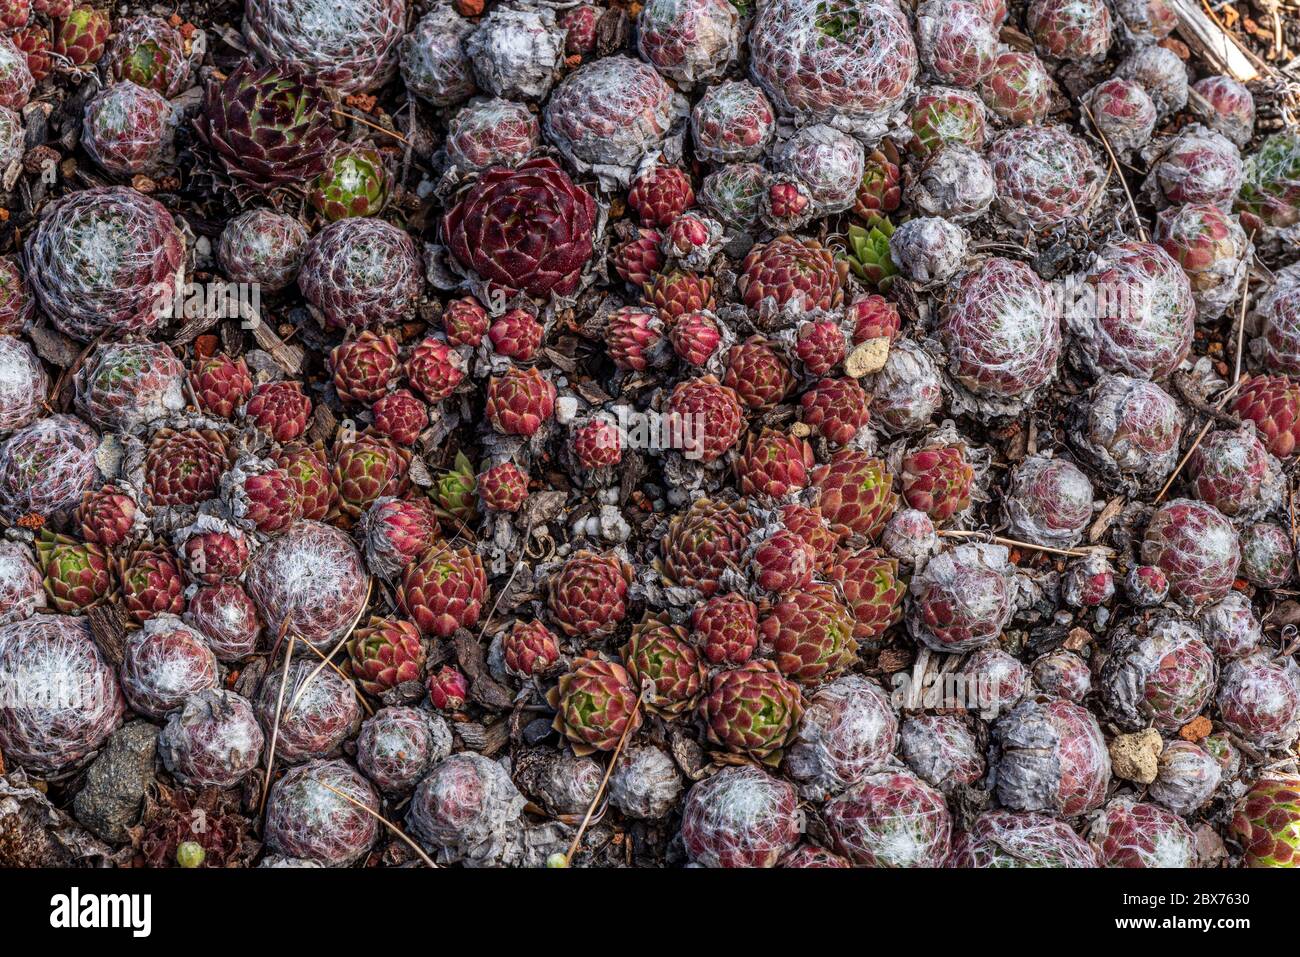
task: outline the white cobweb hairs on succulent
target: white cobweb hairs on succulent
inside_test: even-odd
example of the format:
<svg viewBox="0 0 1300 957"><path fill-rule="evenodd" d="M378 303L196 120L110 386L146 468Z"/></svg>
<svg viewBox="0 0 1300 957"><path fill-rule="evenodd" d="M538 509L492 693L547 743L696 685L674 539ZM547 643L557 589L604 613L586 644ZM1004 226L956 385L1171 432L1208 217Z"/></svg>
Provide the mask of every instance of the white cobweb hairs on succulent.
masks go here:
<svg viewBox="0 0 1300 957"><path fill-rule="evenodd" d="M814 124L801 128L775 148L773 160L775 170L797 177L807 188L820 216L842 212L852 207L863 175L865 153L861 143L849 134L825 124Z"/></svg>
<svg viewBox="0 0 1300 957"><path fill-rule="evenodd" d="M1221 658L1239 657L1257 649L1263 641L1263 628L1255 615L1249 598L1242 593L1234 590L1218 601L1204 608L1194 621L1203 641Z"/></svg>
<svg viewBox="0 0 1300 957"><path fill-rule="evenodd" d="M931 355L913 340L901 339L891 346L884 367L863 383L872 396L872 420L888 435L911 432L926 427L943 405L941 375L937 364Z"/></svg>
<svg viewBox="0 0 1300 957"><path fill-rule="evenodd" d="M207 689L188 697L180 708L171 713L158 737L158 754L167 770L180 781L189 785L227 787L233 786L254 770L259 763L265 739L251 703L239 694L213 689Z"/></svg>
<svg viewBox="0 0 1300 957"><path fill-rule="evenodd" d="M747 81L728 81L709 87L695 105L691 115L691 128L697 154L714 163L752 162L761 156L773 134L775 126L774 110L763 91ZM736 141L748 132L750 142Z"/></svg>
<svg viewBox="0 0 1300 957"><path fill-rule="evenodd" d="M794 786L752 765L731 766L695 784L689 791L683 808L682 835L688 852L696 863L709 867L721 866L723 854L734 855L742 864L756 862L771 866L797 842L803 820Z"/></svg>
<svg viewBox="0 0 1300 957"><path fill-rule="evenodd" d="M917 176L909 181L906 190L909 202L927 216L938 216L957 224L969 223L981 217L993 202L996 189L991 167L980 152L963 143L950 143L938 150L923 163ZM891 257L895 242L891 238Z"/></svg>
<svg viewBox="0 0 1300 957"><path fill-rule="evenodd" d="M1216 698L1221 718L1229 731L1252 747L1267 751L1288 749L1300 735L1300 669L1291 657L1270 658L1266 653L1258 653L1234 660L1225 665L1220 678ZM1247 711L1246 720L1256 719L1250 727L1242 723L1240 711ZM1261 716L1270 727L1261 727L1258 720Z"/></svg>
<svg viewBox="0 0 1300 957"><path fill-rule="evenodd" d="M1219 247L1209 264L1189 275L1193 298L1196 304L1198 321L1206 323L1218 320L1238 298L1254 255L1254 245L1236 217L1215 209L1214 214L1203 204L1188 204L1165 208L1157 216L1157 236L1162 246L1172 245L1176 250L1193 249L1202 239L1202 229L1207 216L1213 216L1215 224L1223 224L1227 230L1228 248ZM1295 336L1300 340L1300 329Z"/></svg>
<svg viewBox="0 0 1300 957"><path fill-rule="evenodd" d="M24 620L46 607L47 599L42 581L42 577L35 564L30 548L19 542L0 539L0 626Z"/></svg>
<svg viewBox="0 0 1300 957"><path fill-rule="evenodd" d="M369 579L358 550L346 534L332 526L305 520L297 522L271 541L255 555L246 572L245 584L268 627L276 632L287 622L290 630L300 638L319 648L326 647L343 635L363 609L369 593Z"/></svg>
<svg viewBox="0 0 1300 957"><path fill-rule="evenodd" d="M39 614L0 628L0 745L7 758L39 772L56 772L75 764L99 747L120 721L125 706L116 677L93 641L86 619L60 615Z"/></svg>
<svg viewBox="0 0 1300 957"><path fill-rule="evenodd" d="M255 208L244 211L228 221L219 238L216 251L217 261L228 277L235 282L259 283L269 292L278 292L294 281L302 261L309 235L305 227L293 217L264 208Z"/></svg>
<svg viewBox="0 0 1300 957"><path fill-rule="evenodd" d="M475 24L458 14L451 5L437 4L418 20L402 40L399 47L399 65L403 80L408 90L436 107L454 107L472 95L476 88L474 73L464 42L475 29Z"/></svg>
<svg viewBox="0 0 1300 957"><path fill-rule="evenodd" d="M998 38L986 12L975 3L967 0L925 0L916 8L916 29L921 64L938 82L969 86L982 80L991 69L998 50ZM961 70L969 57L978 61L972 68L976 71L972 76Z"/></svg>
<svg viewBox="0 0 1300 957"><path fill-rule="evenodd" d="M396 71L397 45L406 30L406 0L246 0L242 35L265 62L285 61L299 65L344 94L365 92L385 84Z"/></svg>
<svg viewBox="0 0 1300 957"><path fill-rule="evenodd" d="M524 826L522 814L526 801L501 765L478 753L466 751L450 755L437 764L417 787L408 805L406 821L412 836L443 863L465 862L469 866L489 866L505 852L506 845L516 842Z"/></svg>
<svg viewBox="0 0 1300 957"><path fill-rule="evenodd" d="M940 334L949 356L948 370L954 385L954 403L958 409L968 409L983 417L1015 415L1031 402L1038 389L1053 378L1061 348L1060 303L1050 287L1025 264L995 257L985 261L961 279L941 311Z"/></svg>
<svg viewBox="0 0 1300 957"><path fill-rule="evenodd" d="M100 342L88 355L74 377L76 407L84 417L105 430L136 432L160 418L184 409L186 402L185 389L186 369L168 344L149 342Z"/></svg>
<svg viewBox="0 0 1300 957"><path fill-rule="evenodd" d="M1099 805L1104 798L1111 770L1105 739L1096 719L1086 709L1060 699L1041 699L1030 697L995 722L992 728L996 749L991 774L999 801L1005 806L1021 811L1065 812L1067 808L1089 810ZM1067 756L1072 767L1067 771L1065 765Z"/></svg>
<svg viewBox="0 0 1300 957"><path fill-rule="evenodd" d="M963 862L970 861L969 866L989 866L995 861L1027 862L1036 866L1058 866L1096 868L1098 864L1094 851L1065 822L1037 813L996 810L982 813L962 838L958 854Z"/></svg>
<svg viewBox="0 0 1300 957"><path fill-rule="evenodd" d="M1095 494L1091 481L1079 468L1067 459L1034 454L1016 465L1011 474L1003 502L1010 536L1038 544L1067 549L1078 544L1091 521Z"/></svg>
<svg viewBox="0 0 1300 957"><path fill-rule="evenodd" d="M917 216L898 226L889 240L891 260L900 271L923 288L936 286L948 282L962 269L968 259L970 236L963 227L938 216Z"/></svg>
<svg viewBox="0 0 1300 957"><path fill-rule="evenodd" d="M1161 247L1149 243L1128 242L1106 246L1078 284L1071 285L1070 291L1083 293L1078 300L1069 302L1063 316L1072 335L1073 355L1089 372L1125 374L1140 378L1162 378L1177 368L1190 350L1194 334L1196 308L1187 274Z"/></svg>
<svg viewBox="0 0 1300 957"><path fill-rule="evenodd" d="M1223 772L1216 758L1194 742L1175 740L1167 743L1159 756L1156 780L1149 785L1148 794L1151 799L1178 815L1187 816L1192 815L1210 800L1222 780Z"/></svg>
<svg viewBox="0 0 1300 957"><path fill-rule="evenodd" d="M218 686L219 670L215 657L202 635L175 615L163 613L154 615L145 621L141 629L131 634L126 642L120 676L122 688L134 710L159 719L183 703L189 695Z"/></svg>
<svg viewBox="0 0 1300 957"><path fill-rule="evenodd" d="M625 815L644 820L660 819L667 816L676 805L683 788L682 776L672 758L662 749L651 744L631 744L619 758L608 783L609 801Z"/></svg>
<svg viewBox="0 0 1300 957"><path fill-rule="evenodd" d="M32 422L41 412L49 390L49 380L43 366L27 341L16 336L0 337L0 434L21 428Z"/></svg>
<svg viewBox="0 0 1300 957"><path fill-rule="evenodd" d="M960 545L941 551L929 559L923 571L914 577L910 587L911 603L906 619L910 634L935 652L953 653L972 650L995 640L1014 615L1019 594L1017 575L1009 560L1009 551L1006 546L978 542ZM963 615L980 626L980 630L971 636L949 641L935 634L923 621L917 605L928 598L931 590L937 590L946 601L959 604ZM992 572L995 578L974 575L975 570ZM1002 585L995 593L989 585L1000 580Z"/></svg>
<svg viewBox="0 0 1300 957"><path fill-rule="evenodd" d="M1105 711L1112 721L1131 733L1152 725L1164 733L1172 733L1188 720L1182 711L1199 712L1212 695L1217 675L1214 656L1193 625L1179 615L1163 612L1146 621L1128 623L1112 632L1108 655L1100 672L1097 688ZM1190 670L1201 680L1179 681L1177 691L1164 681L1158 699L1175 710L1175 714L1164 714L1151 706L1148 682L1162 669ZM1199 702L1184 697L1190 692L1194 694L1199 687L1201 694Z"/></svg>
<svg viewBox="0 0 1300 957"><path fill-rule="evenodd" d="M483 18L463 46L471 59L479 85L497 96L528 101L540 101L551 91L563 62L566 31L557 24L555 10L547 6L532 7L521 4L505 4L495 8Z"/></svg>
<svg viewBox="0 0 1300 957"><path fill-rule="evenodd" d="M4 172L24 157L25 128L19 113L7 107L0 107L0 173Z"/></svg>
<svg viewBox="0 0 1300 957"><path fill-rule="evenodd" d="M294 657L283 670L278 668L268 672L253 703L269 739L279 710L279 721L276 736L275 758L289 765L330 755L360 726L361 710L353 684L329 667L317 671L315 659ZM281 704L282 677L285 686Z"/></svg>
<svg viewBox="0 0 1300 957"><path fill-rule="evenodd" d="M640 165L658 153L672 127L687 114L687 102L649 65L622 55L603 58L582 66L561 82L545 106L542 126L549 140L577 170L596 174L604 188L626 187Z"/></svg>
<svg viewBox="0 0 1300 957"><path fill-rule="evenodd" d="M1082 216L1090 206L1102 183L1105 173L1086 143L1065 129L1055 126L1030 126L1009 130L992 143L987 153L998 186L997 209L1004 219L1027 235Z"/></svg>
<svg viewBox="0 0 1300 957"><path fill-rule="evenodd" d="M1162 118L1182 110L1187 104L1189 93L1189 82L1187 69L1182 60L1174 51L1157 44L1138 46L1122 60L1116 69L1116 76L1132 79L1143 87Z"/></svg>
<svg viewBox="0 0 1300 957"><path fill-rule="evenodd" d="M98 187L72 193L47 206L23 248L25 272L33 293L61 332L88 342L104 331L150 333L161 323L184 276L184 237L169 211L158 202L128 187Z"/></svg>
<svg viewBox="0 0 1300 957"><path fill-rule="evenodd" d="M1300 375L1300 262L1275 271L1273 284L1254 301L1253 318L1256 336L1250 343L1250 352L1271 370ZM1240 265L1243 272L1247 262L1244 258Z"/></svg>
<svg viewBox="0 0 1300 957"><path fill-rule="evenodd" d="M370 849L378 835L379 798L373 786L358 772L341 760L316 760L292 769L272 786L267 806L265 832L268 846L292 857L304 858L333 866L344 866L355 861Z"/></svg>
<svg viewBox="0 0 1300 957"><path fill-rule="evenodd" d="M735 6L727 0L649 0L644 5L637 21L638 49L642 57L686 91L698 83L710 81L724 74L738 54L741 39L740 16Z"/></svg>
<svg viewBox="0 0 1300 957"><path fill-rule="evenodd" d="M11 436L0 448L0 511L15 520L30 512L45 512L72 509L98 478L96 455L101 440L90 427L74 416L58 414L36 420ZM28 474L33 467L39 467L39 476Z"/></svg>
<svg viewBox="0 0 1300 957"><path fill-rule="evenodd" d="M1084 455L1082 460L1109 479L1131 487L1152 490L1158 488L1175 466L1180 450L1179 442L1185 423L1185 416L1179 404L1155 383L1122 375L1105 375L1077 404L1068 436Z"/></svg>
<svg viewBox="0 0 1300 957"><path fill-rule="evenodd" d="M92 159L112 175L124 177L155 172L171 148L176 125L176 114L167 100L154 90L141 87L128 80L107 86L86 103L83 115L82 144Z"/></svg>
<svg viewBox="0 0 1300 957"><path fill-rule="evenodd" d="M888 0L774 0L760 7L750 31L750 69L755 80L762 86L783 116L803 122L825 122L870 141L883 134L890 118L907 97L919 66L916 47L908 21L898 6Z"/></svg>
<svg viewBox="0 0 1300 957"><path fill-rule="evenodd" d="M382 790L391 793L404 793L412 789L431 767L451 754L453 744L451 730L443 717L415 707L392 706L381 709L363 722L356 742L358 767Z"/></svg>
<svg viewBox="0 0 1300 957"><path fill-rule="evenodd" d="M456 113L449 122L445 146L450 163L459 169L477 172L496 165L517 165L540 144L540 127L536 118L523 104L502 98L475 99Z"/></svg>
<svg viewBox="0 0 1300 957"><path fill-rule="evenodd" d="M883 866L942 866L950 849L951 815L941 794L907 769L883 767L870 772L856 782L845 792L827 802L822 812L834 836L836 846L859 864L873 863Z"/></svg>
<svg viewBox="0 0 1300 957"><path fill-rule="evenodd" d="M984 769L983 755L965 720L957 715L917 713L906 716L902 723L899 735L899 751L909 768L926 783L946 794L971 781L971 775L982 778Z"/></svg>
<svg viewBox="0 0 1300 957"><path fill-rule="evenodd" d="M324 314L330 325L341 328L351 323L368 324L380 321L389 321L415 303L424 288L424 274L422 261L411 235L385 221L366 217L350 217L331 224L310 240L307 245L299 277L299 286L305 298Z"/></svg>
<svg viewBox="0 0 1300 957"><path fill-rule="evenodd" d="M1244 179L1244 166L1237 146L1222 135L1198 124L1191 124L1172 138L1153 145L1146 153L1151 167L1143 188L1153 203L1159 208L1177 202L1209 202L1229 211Z"/></svg>
<svg viewBox="0 0 1300 957"><path fill-rule="evenodd" d="M809 698L794 741L786 750L785 769L796 784L802 797L808 800L822 800L845 789L866 772L886 761L892 753L898 731L898 719L888 695L877 683L859 675L846 675L822 686Z"/></svg>

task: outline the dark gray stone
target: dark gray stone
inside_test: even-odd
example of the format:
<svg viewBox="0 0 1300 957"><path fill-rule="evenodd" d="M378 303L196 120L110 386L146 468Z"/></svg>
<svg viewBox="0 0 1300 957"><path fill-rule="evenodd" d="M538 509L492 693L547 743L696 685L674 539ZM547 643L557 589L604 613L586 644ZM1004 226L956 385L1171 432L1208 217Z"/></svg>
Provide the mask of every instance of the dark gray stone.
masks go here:
<svg viewBox="0 0 1300 957"><path fill-rule="evenodd" d="M84 786L75 797L73 804L74 815L81 824L105 841L120 843L129 839L128 828L136 822L144 795L154 779L154 768L159 728L145 721L134 721L120 728L112 734L104 748L88 769Z"/></svg>

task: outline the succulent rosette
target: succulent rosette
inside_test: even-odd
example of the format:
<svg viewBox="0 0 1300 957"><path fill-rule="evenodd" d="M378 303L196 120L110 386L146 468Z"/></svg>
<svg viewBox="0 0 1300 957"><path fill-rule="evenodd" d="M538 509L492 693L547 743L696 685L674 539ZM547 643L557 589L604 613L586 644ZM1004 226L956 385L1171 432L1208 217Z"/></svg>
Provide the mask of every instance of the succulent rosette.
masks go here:
<svg viewBox="0 0 1300 957"><path fill-rule="evenodd" d="M320 760L293 768L270 788L266 812L265 839L271 848L289 857L313 861L326 866L344 866L355 861L368 851L378 835L378 797L369 781L345 762Z"/></svg>
<svg viewBox="0 0 1300 957"><path fill-rule="evenodd" d="M41 414L50 386L49 378L36 354L25 340L12 336L2 336L0 340L0 433L9 433L30 424Z"/></svg>
<svg viewBox="0 0 1300 957"><path fill-rule="evenodd" d="M192 786L230 787L237 784L258 766L265 740L251 703L235 693L206 689L188 697L180 708L169 715L158 741L159 754L166 769L180 781Z"/></svg>
<svg viewBox="0 0 1300 957"><path fill-rule="evenodd" d="M642 691L644 703L653 712L671 718L693 709L704 692L707 670L696 649L689 641L689 633L685 627L672 624L667 615L648 615L632 629L631 638L620 654L631 678Z"/></svg>
<svg viewBox="0 0 1300 957"><path fill-rule="evenodd" d="M308 200L315 209L330 222L354 216L377 216L384 207L392 190L392 174L383 155L372 147L352 145L338 148L331 154L308 194Z"/></svg>
<svg viewBox="0 0 1300 957"><path fill-rule="evenodd" d="M399 607L413 620L422 634L448 638L458 628L470 628L478 621L488 589L482 562L477 554L465 547L457 549L443 542L436 542L421 557L406 568L397 595Z"/></svg>
<svg viewBox="0 0 1300 957"><path fill-rule="evenodd" d="M1172 597L1191 607L1199 607L1224 597L1231 589L1240 559L1240 548L1236 529L1214 506L1186 499L1176 499L1163 504L1149 522L1141 548L1143 561L1160 568L1168 578Z"/></svg>
<svg viewBox="0 0 1300 957"><path fill-rule="evenodd" d="M1094 868L1099 866L1095 851L1064 822L1041 814L996 810L982 813L968 829L954 837L952 853L947 866L959 868L1019 868L1023 867Z"/></svg>
<svg viewBox="0 0 1300 957"><path fill-rule="evenodd" d="M793 741L803 707L798 685L784 676L774 663L765 659L755 659L735 668L715 672L700 706L700 714L705 723L708 740L730 754L743 756L769 765L779 765L782 750Z"/></svg>
<svg viewBox="0 0 1300 957"><path fill-rule="evenodd" d="M1295 867L1300 846L1300 780L1293 777L1265 777L1254 784L1238 803L1231 826L1233 834L1243 847L1245 865L1251 867Z"/></svg>
<svg viewBox="0 0 1300 957"><path fill-rule="evenodd" d="M642 7L638 20L637 41L640 54L665 76L689 89L692 84L709 81L724 73L737 54L740 40L740 16L736 8L726 0L651 0Z"/></svg>
<svg viewBox="0 0 1300 957"><path fill-rule="evenodd" d="M185 369L168 345L146 343L102 343L95 347L78 370L75 378L77 408L87 419L104 429L124 432L137 431L152 421L184 408Z"/></svg>
<svg viewBox="0 0 1300 957"><path fill-rule="evenodd" d="M386 619L372 618L369 624L354 631L348 645L353 672L362 688L372 695L379 695L405 682L421 680L425 656L425 650L418 631L411 622L393 618Z"/></svg>
<svg viewBox="0 0 1300 957"><path fill-rule="evenodd" d="M1173 867L1189 868L1197 866L1198 856L1195 839L1190 828L1176 815L1157 805L1120 798L1111 801L1094 817L1089 830L1089 839L1097 853L1100 864L1105 867L1148 868Z"/></svg>
<svg viewBox="0 0 1300 957"><path fill-rule="evenodd" d="M121 687L133 710L150 717L161 718L184 704L190 695L217 687L219 678L216 659L200 634L173 615L161 614L152 617L126 640L120 672Z"/></svg>
<svg viewBox="0 0 1300 957"><path fill-rule="evenodd" d="M894 748L899 726L898 718L886 692L877 684L858 675L846 675L824 685L809 698L797 726L795 738L786 749L783 770L795 781L804 797L819 800L842 791L874 768L885 763Z"/></svg>
<svg viewBox="0 0 1300 957"><path fill-rule="evenodd" d="M796 790L788 783L752 766L726 768L693 786L687 794L683 810L681 838L691 860L705 867L743 868L774 867L785 853L798 843L801 821Z"/></svg>
<svg viewBox="0 0 1300 957"><path fill-rule="evenodd" d="M156 172L163 163L174 137L175 119L171 105L156 91L126 81L109 86L87 102L83 119L82 145L96 162L113 176L125 177Z"/></svg>
<svg viewBox="0 0 1300 957"><path fill-rule="evenodd" d="M1243 282L1252 246L1238 220L1214 205L1190 203L1169 207L1161 211L1157 219L1156 238L1162 248L1179 263L1188 277L1200 322L1216 320L1228 309L1236 298Z"/></svg>
<svg viewBox="0 0 1300 957"><path fill-rule="evenodd" d="M1272 660L1262 651L1232 661L1224 667L1219 683L1216 699L1220 717L1227 729L1256 748L1272 750L1290 747L1300 735L1300 668L1289 658Z"/></svg>
<svg viewBox="0 0 1300 957"><path fill-rule="evenodd" d="M330 668L318 668L316 659L295 658L285 667L269 671L253 702L267 739L276 727L276 757L292 765L330 756L358 729L362 714L356 691L351 682Z"/></svg>
<svg viewBox="0 0 1300 957"><path fill-rule="evenodd" d="M369 581L358 550L342 531L315 521L299 520L257 552L246 573L246 586L269 630L278 635L282 630L314 645L329 647L359 619L369 594Z"/></svg>
<svg viewBox="0 0 1300 957"><path fill-rule="evenodd" d="M274 62L260 69L250 60L242 63L223 81L211 81L207 88L202 111L195 122L196 133L213 154L227 178L254 192L273 196L291 184L306 182L324 169L328 152L338 137L331 123L328 94L317 78L290 64Z"/></svg>
<svg viewBox="0 0 1300 957"><path fill-rule="evenodd" d="M825 803L822 813L837 850L858 867L938 867L946 861L950 852L952 823L948 808L941 794L911 773L882 770L867 774L846 791Z"/></svg>
<svg viewBox="0 0 1300 957"><path fill-rule="evenodd" d="M27 281L41 307L63 333L85 342L107 332L116 336L154 331L170 308L184 263L185 242L169 211L159 202L127 187L97 187L69 194L46 206L24 245L24 268Z"/></svg>
<svg viewBox="0 0 1300 957"><path fill-rule="evenodd" d="M1083 216L1101 185L1103 171L1086 144L1067 130L1056 126L1027 126L1005 132L989 147L988 154L996 184L996 203L999 213L1015 227L1029 233L1053 228Z"/></svg>
<svg viewBox="0 0 1300 957"><path fill-rule="evenodd" d="M0 449L0 510L13 521L32 513L44 515L57 510L71 510L80 502L82 495L92 487L97 477L95 454L100 442L98 435L78 418L65 415L55 415L37 419L11 435Z"/></svg>
<svg viewBox="0 0 1300 957"><path fill-rule="evenodd" d="M346 93L362 93L381 86L394 74L397 64L397 46L405 31L407 12L406 0L346 0L340 3L329 0L245 0L243 36L263 60L270 63L287 63L319 77L321 82Z"/></svg>
<svg viewBox="0 0 1300 957"><path fill-rule="evenodd" d="M929 648L941 652L955 652L972 650L996 640L1014 613L1017 591L1015 576L1005 546L968 543L940 553L927 563L923 571L912 579L910 589L912 598L907 617L908 629Z"/></svg>
<svg viewBox="0 0 1300 957"><path fill-rule="evenodd" d="M598 751L612 751L624 739L639 727L644 717L640 709L636 681L623 666L590 654L579 659L572 670L561 677L556 686L548 694L548 701L556 711L553 727L568 739L575 753L582 756Z"/></svg>
<svg viewBox="0 0 1300 957"><path fill-rule="evenodd" d="M1121 375L1108 375L1102 377L1076 408L1077 423L1070 437L1084 455L1082 459L1110 478L1133 483L1145 489L1157 490L1177 464L1185 417L1180 405L1165 391L1153 383Z"/></svg>
<svg viewBox="0 0 1300 957"><path fill-rule="evenodd" d="M119 83L127 82L156 91L166 97L173 97L181 92L190 75L190 64L180 32L165 20L151 16L140 16L116 22L114 33L107 46L101 64L103 71Z"/></svg>
<svg viewBox="0 0 1300 957"><path fill-rule="evenodd" d="M581 172L592 171L611 184L627 184L636 165L657 150L674 122L686 112L685 102L653 67L629 57L612 55L581 66L562 81L549 99L543 113L543 129L549 141Z"/></svg>
<svg viewBox="0 0 1300 957"><path fill-rule="evenodd" d="M485 281L537 297L571 295L577 290L582 271L593 253L592 232L597 217L593 197L578 186L551 159L543 158L524 163L516 169L494 168L477 180L445 217L442 230L454 257L463 267L474 270Z"/></svg>
<svg viewBox="0 0 1300 957"><path fill-rule="evenodd" d="M1104 737L1096 720L1086 709L1063 699L1026 700L995 722L992 728L996 751L992 772L998 798L1003 805L1017 810L1056 813L1069 817L1098 808L1104 800L1111 773L1111 764Z"/></svg>
<svg viewBox="0 0 1300 957"><path fill-rule="evenodd" d="M1102 701L1111 719L1129 731L1136 731L1151 725L1165 732L1176 731L1197 716L1213 697L1217 675L1215 656L1194 627L1177 617L1165 615L1143 624L1141 634L1134 624L1113 633L1099 680Z"/></svg>
<svg viewBox="0 0 1300 957"><path fill-rule="evenodd" d="M599 554L584 550L571 555L554 575L547 586L548 609L566 634L591 643L612 633L627 614L627 595L633 572L632 567L615 553Z"/></svg>
<svg viewBox="0 0 1300 957"><path fill-rule="evenodd" d="M400 795L411 791L431 767L449 755L452 747L451 731L444 719L412 707L394 706L380 709L363 723L357 738L357 763L360 770L386 794Z"/></svg>
<svg viewBox="0 0 1300 957"><path fill-rule="evenodd" d="M1268 137L1256 152L1251 154L1245 164L1237 204L1244 225L1250 228L1261 228L1266 231L1286 229L1300 222L1300 137L1292 131L1283 130Z"/></svg>
<svg viewBox="0 0 1300 957"><path fill-rule="evenodd" d="M0 744L7 758L39 772L54 772L73 766L98 749L120 722L125 709L122 693L112 667L104 659L84 620L61 615L38 615L0 627L0 686L5 704L0 709ZM81 693L68 695L68 688L78 688Z"/></svg>
<svg viewBox="0 0 1300 957"><path fill-rule="evenodd" d="M483 171L495 166L513 167L523 162L539 145L541 134L538 119L521 104L506 99L494 98L473 101L458 112L450 121L445 146L449 158L456 166L473 171Z"/></svg>
<svg viewBox="0 0 1300 957"><path fill-rule="evenodd" d="M319 311L331 328L363 327L399 321L413 308L423 291L424 269L413 239L408 233L382 220L360 216L343 219L325 228L307 244L297 282L304 296Z"/></svg>
<svg viewBox="0 0 1300 957"><path fill-rule="evenodd" d="M830 4L796 0L784 0L763 6L750 29L750 70L755 80L763 87L780 112L804 122L825 122L869 135L882 132L885 120L903 102L919 69L917 48L905 17L896 5L875 0L834 0Z"/></svg>

